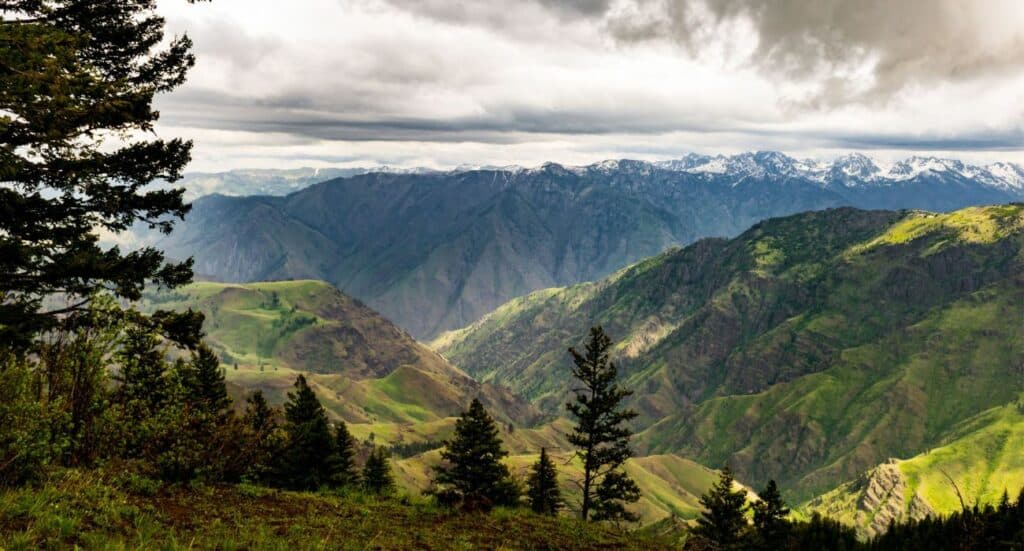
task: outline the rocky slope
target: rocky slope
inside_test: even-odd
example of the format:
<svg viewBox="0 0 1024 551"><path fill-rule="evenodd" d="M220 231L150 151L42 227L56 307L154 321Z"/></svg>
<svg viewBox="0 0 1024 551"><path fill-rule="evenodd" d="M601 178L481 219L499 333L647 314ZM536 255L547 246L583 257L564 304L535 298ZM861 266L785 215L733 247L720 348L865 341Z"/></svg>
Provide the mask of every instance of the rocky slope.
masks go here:
<svg viewBox="0 0 1024 551"><path fill-rule="evenodd" d="M954 161L915 158L883 168L863 156L853 156L825 164L797 160L778 153L766 152L725 157L691 156L672 162L609 161L580 168L549 164L536 168L478 169L447 172L371 173L320 183L284 197L205 197L196 201L186 223L160 245L175 257L195 256L197 273L214 280L238 282L298 278L323 279L360 299L420 339L469 324L510 299L539 289L598 279L638 260L707 236L733 236L763 218L842 205L876 208L918 208L945 211L976 204L1000 203L1024 197L1024 170L1009 164L974 167Z"/></svg>
<svg viewBox="0 0 1024 551"><path fill-rule="evenodd" d="M646 453L675 452L715 467L730 463L743 481L757 488L773 477L796 499L808 499L893 457L909 458L938 445L965 419L1016 399L1022 383L1020 360L1024 355L1024 204L966 209L946 214L838 209L767 220L732 240L711 239L643 261L599 282L537 292L511 302L466 329L442 336L434 344L451 362L484 380L510 385L554 413L566 399L569 364L565 348L579 343L591 324L602 324L617 342L616 356L627 384L637 391L631 404L639 410L640 448Z"/></svg>

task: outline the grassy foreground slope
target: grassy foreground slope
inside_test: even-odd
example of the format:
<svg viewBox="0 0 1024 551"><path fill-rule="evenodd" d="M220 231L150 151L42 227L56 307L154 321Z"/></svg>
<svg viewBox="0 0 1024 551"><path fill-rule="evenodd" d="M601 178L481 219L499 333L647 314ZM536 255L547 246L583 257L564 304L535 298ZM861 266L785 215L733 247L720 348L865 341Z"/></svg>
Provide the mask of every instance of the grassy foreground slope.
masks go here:
<svg viewBox="0 0 1024 551"><path fill-rule="evenodd" d="M1015 400L1022 388L1021 359L1024 355L1024 204L963 209L945 214L837 209L764 221L733 240L707 240L639 263L599 282L540 292L512 302L467 329L443 336L434 344L451 362L484 380L510 385L554 413L566 396L567 346L578 344L588 326L599 322L617 341L617 359L628 386L637 390L632 405L641 411L639 442L644 453L677 453L713 467L730 463L744 482L760 488L770 477L778 480L792 501L809 499L894 457L909 458L940 446L967 419Z"/></svg>
<svg viewBox="0 0 1024 551"><path fill-rule="evenodd" d="M272 403L282 404L298 373L305 373L326 408L335 417L353 423L407 423L436 421L459 413L473 397L478 397L502 420L525 422L534 418L535 409L503 388L478 383L369 308L323 282L308 280L238 284L199 282L174 291L147 295L146 308L182 309L190 307L204 312L207 340L219 354L237 398L254 389L262 389Z"/></svg>
<svg viewBox="0 0 1024 551"><path fill-rule="evenodd" d="M0 492L0 548L12 551L67 548L105 550L130 549L214 549L223 551L252 549L427 550L492 549L556 549L579 550L602 549L664 549L667 543L642 534L624 532L611 527L564 518L541 517L521 510L499 510L489 514L465 514L396 499L380 500L360 495L344 497L277 491L245 486L161 487L149 481L121 480L92 471L66 471L40 488L29 488Z"/></svg>

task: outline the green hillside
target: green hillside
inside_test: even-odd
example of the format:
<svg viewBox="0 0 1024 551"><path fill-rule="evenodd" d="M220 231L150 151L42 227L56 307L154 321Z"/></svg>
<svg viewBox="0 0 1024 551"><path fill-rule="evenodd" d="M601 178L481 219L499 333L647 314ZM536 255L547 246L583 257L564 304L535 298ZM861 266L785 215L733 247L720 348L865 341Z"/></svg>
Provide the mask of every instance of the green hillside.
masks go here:
<svg viewBox="0 0 1024 551"><path fill-rule="evenodd" d="M226 370L228 381L239 397L255 389L262 389L272 403L283 403L298 373L305 373L330 414L351 423L405 423L437 421L458 414L473 397L479 396L500 419L525 423L535 418L535 409L507 391L489 384L481 385L364 305L323 282L306 280L246 284L196 283L170 292L148 294L145 304L147 308L183 309L191 306L207 315L204 326L209 344L218 352Z"/></svg>
<svg viewBox="0 0 1024 551"><path fill-rule="evenodd" d="M632 405L641 412L639 446L646 453L677 453L711 466L732 465L741 480L756 487L775 477L793 501L812 498L894 457L908 458L940 446L965 420L1015 400L1022 387L1020 360L1024 355L1024 205L972 208L945 214L835 209L764 221L733 240L712 239L641 262L599 282L543 291L510 302L473 326L438 338L433 345L453 363L485 381L507 384L555 414L567 393L567 347L578 344L589 325L600 324L617 340L617 360L628 385L637 391Z"/></svg>
<svg viewBox="0 0 1024 551"><path fill-rule="evenodd" d="M802 508L806 513L819 512L857 526L864 537L884 532L891 520L902 521L921 518L930 514L948 514L965 506L998 502L1005 491L1014 500L1024 484L1024 457L1020 453L1024 448L1024 405L1019 402L991 409L969 419L955 427L939 446L906 460L893 459L809 502Z"/></svg>

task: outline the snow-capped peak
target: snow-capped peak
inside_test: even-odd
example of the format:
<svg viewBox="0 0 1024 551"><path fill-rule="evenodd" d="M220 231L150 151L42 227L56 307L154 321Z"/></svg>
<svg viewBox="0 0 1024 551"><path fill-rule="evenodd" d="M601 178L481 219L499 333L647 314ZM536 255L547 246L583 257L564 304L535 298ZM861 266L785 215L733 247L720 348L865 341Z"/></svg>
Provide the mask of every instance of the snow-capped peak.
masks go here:
<svg viewBox="0 0 1024 551"><path fill-rule="evenodd" d="M963 163L959 161L948 159L941 159L934 157L927 157L913 156L906 160L895 163L884 176L893 180L905 180L914 178L924 173L929 172L937 173L944 172L963 173L965 167Z"/></svg>
<svg viewBox="0 0 1024 551"><path fill-rule="evenodd" d="M1024 166L1013 163L1003 162L995 162L983 168L994 177L993 185L1006 189L1024 190Z"/></svg>
<svg viewBox="0 0 1024 551"><path fill-rule="evenodd" d="M831 164L831 169L836 176L840 173L848 177L864 179L869 179L875 176L880 172L880 168L871 158L859 153L852 153L838 158Z"/></svg>
<svg viewBox="0 0 1024 551"><path fill-rule="evenodd" d="M567 172L582 176L589 174L646 173L654 169L698 175L707 178L727 178L735 185L749 177L774 177L804 179L826 187L886 186L931 174L938 177L970 180L986 186L1024 194L1024 166L1006 162L998 162L983 166L968 164L958 160L933 157L915 156L896 162L880 162L862 153L850 153L828 161L809 159L797 159L776 151L756 151L727 156L690 153L677 159L649 162L621 159L611 159L583 166L564 166L549 162L535 169L518 169L534 171Z"/></svg>

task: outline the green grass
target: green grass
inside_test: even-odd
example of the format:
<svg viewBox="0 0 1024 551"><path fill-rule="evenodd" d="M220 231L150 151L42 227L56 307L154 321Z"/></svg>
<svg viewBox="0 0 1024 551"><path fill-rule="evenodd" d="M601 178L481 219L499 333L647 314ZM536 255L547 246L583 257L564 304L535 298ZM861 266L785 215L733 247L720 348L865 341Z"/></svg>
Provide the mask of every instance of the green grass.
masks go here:
<svg viewBox="0 0 1024 551"><path fill-rule="evenodd" d="M422 549L426 550L485 549L659 549L666 543L645 535L626 532L607 526L581 523L573 519L541 517L522 510L499 510L489 514L458 514L416 499L383 499L357 494L345 496L284 492L249 486L204 486L182 487L149 485L140 492L139 484L93 471L63 471L42 487L0 491L0 548L12 551L43 549L207 549L230 550L255 549Z"/></svg>
<svg viewBox="0 0 1024 551"><path fill-rule="evenodd" d="M874 470L802 505L800 509L805 515L817 511L857 527L863 536L868 536L885 527L894 511L901 522L927 514L949 514L962 508L961 497L965 506L996 504L1005 491L1014 500L1024 486L1024 457L1019 453L1024 447L1024 415L1020 401L985 411L958 424L947 433L941 444L918 455L879 467L898 474L902 490L898 495L890 494L875 509L867 510L861 505L866 489L864 481L875 475ZM874 527L871 523L881 514L882 518Z"/></svg>

